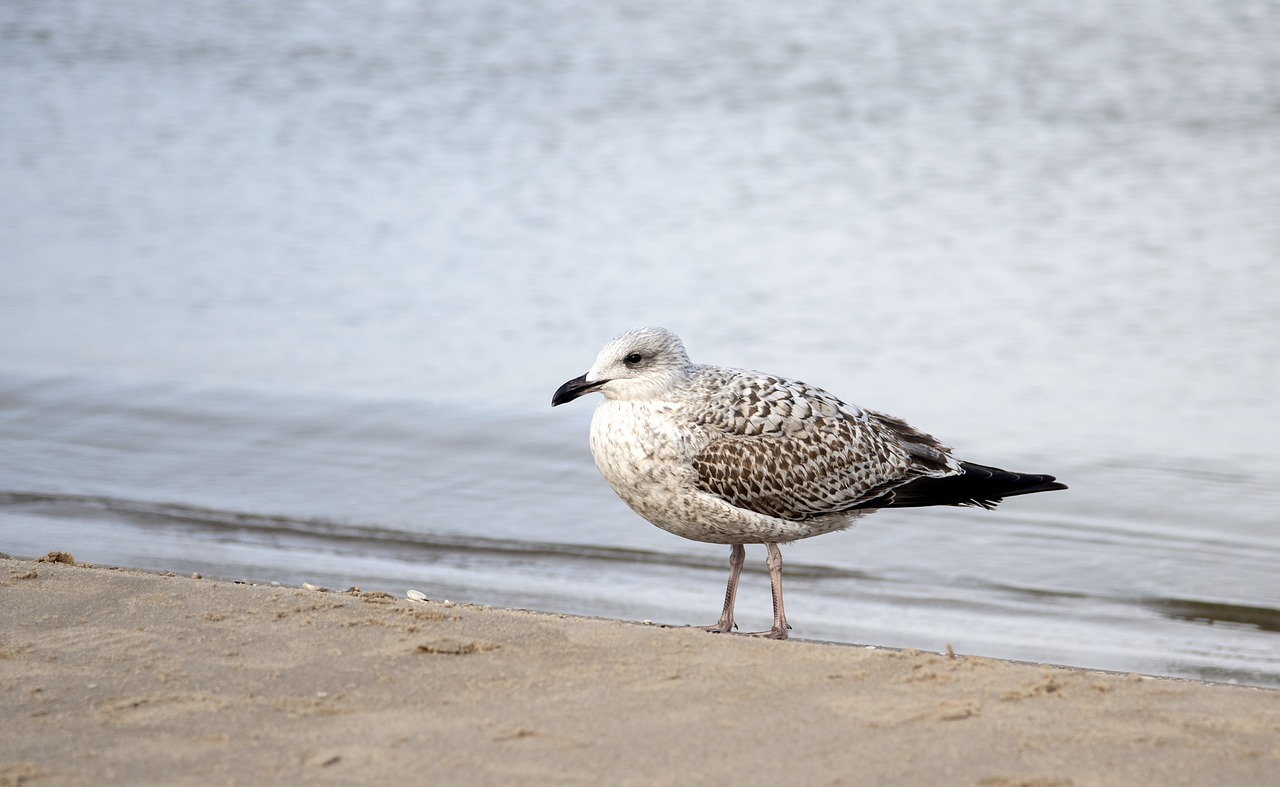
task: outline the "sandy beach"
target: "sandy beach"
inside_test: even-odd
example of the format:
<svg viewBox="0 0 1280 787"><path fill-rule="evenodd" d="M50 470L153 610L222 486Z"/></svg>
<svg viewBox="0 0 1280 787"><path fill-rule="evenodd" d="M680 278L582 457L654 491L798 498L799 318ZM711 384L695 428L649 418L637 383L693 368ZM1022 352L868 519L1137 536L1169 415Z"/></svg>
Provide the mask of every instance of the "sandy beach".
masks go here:
<svg viewBox="0 0 1280 787"><path fill-rule="evenodd" d="M0 679L5 703L0 722L0 784L683 784L702 783L1062 785L1274 784L1280 769L1280 692L930 653L712 635L694 630L394 597L385 593L251 585L44 561L0 559Z"/></svg>

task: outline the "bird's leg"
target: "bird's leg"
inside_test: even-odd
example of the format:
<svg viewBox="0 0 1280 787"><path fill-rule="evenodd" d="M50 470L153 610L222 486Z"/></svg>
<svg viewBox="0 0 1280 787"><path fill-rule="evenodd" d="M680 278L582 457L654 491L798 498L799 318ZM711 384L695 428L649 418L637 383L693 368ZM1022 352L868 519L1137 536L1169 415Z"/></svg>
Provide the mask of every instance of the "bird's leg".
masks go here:
<svg viewBox="0 0 1280 787"><path fill-rule="evenodd" d="M770 573L774 616L773 626L771 630L762 632L754 632L752 636L774 639L784 640L788 638L788 631L790 627L786 620L783 599L781 576L782 562L780 549L776 543L766 543L767 553L767 564Z"/></svg>
<svg viewBox="0 0 1280 787"><path fill-rule="evenodd" d="M709 626L700 627L704 630L714 633L729 633L735 628L733 617L737 588L741 571L745 562L745 547L740 544L735 544L731 546L730 563L730 573L725 595L725 600L722 613L717 623Z"/></svg>

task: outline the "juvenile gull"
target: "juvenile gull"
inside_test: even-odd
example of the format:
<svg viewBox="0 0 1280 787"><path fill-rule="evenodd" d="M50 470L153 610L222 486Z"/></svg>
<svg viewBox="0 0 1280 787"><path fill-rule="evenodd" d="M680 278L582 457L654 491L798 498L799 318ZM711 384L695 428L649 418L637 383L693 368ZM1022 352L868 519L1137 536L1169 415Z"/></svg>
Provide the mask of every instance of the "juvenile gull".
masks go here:
<svg viewBox="0 0 1280 787"><path fill-rule="evenodd" d="M664 328L648 327L626 331L604 346L588 373L564 383L552 396L552 407L598 391L605 397L593 416L589 442L597 467L612 489L637 513L660 528L691 540L731 545L730 572L721 619L704 629L721 634L734 630L734 602L747 544L764 543L771 580L774 616L772 629L754 635L784 640L788 635L781 585L781 555L778 545L850 527L858 517L882 508L944 505L992 508L1005 497L1067 488L1050 475L1020 474L954 459L950 448L899 419L848 404L820 388L774 375L691 363L679 337Z"/></svg>

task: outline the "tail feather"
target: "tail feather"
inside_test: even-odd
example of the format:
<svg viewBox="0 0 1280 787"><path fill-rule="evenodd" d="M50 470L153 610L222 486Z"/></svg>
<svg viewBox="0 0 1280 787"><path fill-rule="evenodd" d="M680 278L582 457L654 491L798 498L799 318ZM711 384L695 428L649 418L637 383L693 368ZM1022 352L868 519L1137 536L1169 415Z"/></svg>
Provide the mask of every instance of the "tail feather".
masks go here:
<svg viewBox="0 0 1280 787"><path fill-rule="evenodd" d="M861 506L867 508L914 507L943 505L962 506L975 506L991 510L1006 497L1056 490L1067 489L1066 485L1058 482L1052 475L1014 473L997 468L961 461L962 473L938 478L922 477L897 487L886 494Z"/></svg>

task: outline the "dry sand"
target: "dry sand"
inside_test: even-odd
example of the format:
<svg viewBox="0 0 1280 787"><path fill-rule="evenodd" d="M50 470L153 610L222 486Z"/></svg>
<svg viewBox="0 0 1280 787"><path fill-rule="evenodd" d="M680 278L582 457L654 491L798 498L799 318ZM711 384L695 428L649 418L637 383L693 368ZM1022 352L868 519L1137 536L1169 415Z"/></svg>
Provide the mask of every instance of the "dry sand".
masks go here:
<svg viewBox="0 0 1280 787"><path fill-rule="evenodd" d="M778 642L621 622L392 598L382 593L338 592L241 584L64 564L0 559L0 784L684 784L1269 785L1280 784L1280 692L941 655L800 642Z"/></svg>

